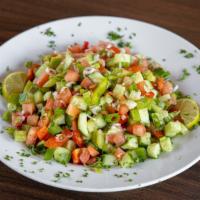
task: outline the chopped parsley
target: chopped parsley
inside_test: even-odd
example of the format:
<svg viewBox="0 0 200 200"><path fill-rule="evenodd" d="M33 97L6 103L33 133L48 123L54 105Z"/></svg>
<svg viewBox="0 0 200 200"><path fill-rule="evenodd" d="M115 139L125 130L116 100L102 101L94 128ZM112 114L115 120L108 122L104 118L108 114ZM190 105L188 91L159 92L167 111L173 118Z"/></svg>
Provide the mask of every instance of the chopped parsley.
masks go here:
<svg viewBox="0 0 200 200"><path fill-rule="evenodd" d="M54 50L56 46L55 41L52 40L48 42L48 47Z"/></svg>
<svg viewBox="0 0 200 200"><path fill-rule="evenodd" d="M32 165L35 165L39 162L36 161L31 162Z"/></svg>
<svg viewBox="0 0 200 200"><path fill-rule="evenodd" d="M88 172L84 172L86 173L82 174L82 177L88 177L89 173Z"/></svg>
<svg viewBox="0 0 200 200"><path fill-rule="evenodd" d="M114 174L114 176L118 178L122 178L124 176L121 174Z"/></svg>
<svg viewBox="0 0 200 200"><path fill-rule="evenodd" d="M7 155L5 155L4 159L9 161L13 159L13 156Z"/></svg>
<svg viewBox="0 0 200 200"><path fill-rule="evenodd" d="M37 170L40 172L41 174L44 170L44 168L41 168Z"/></svg>
<svg viewBox="0 0 200 200"><path fill-rule="evenodd" d="M193 58L195 56L190 52L188 52L188 51L184 49L181 49L180 48L179 53L184 55L185 58Z"/></svg>
<svg viewBox="0 0 200 200"><path fill-rule="evenodd" d="M80 22L76 25L79 27L83 24Z"/></svg>
<svg viewBox="0 0 200 200"><path fill-rule="evenodd" d="M58 171L58 172L54 174L55 180L54 178L53 182L57 182L61 180L62 178L66 178L70 177L70 173L66 172L64 172Z"/></svg>
<svg viewBox="0 0 200 200"><path fill-rule="evenodd" d="M123 36L124 35L121 35L113 31L110 31L107 36L108 39L113 41L121 39Z"/></svg>
<svg viewBox="0 0 200 200"><path fill-rule="evenodd" d="M2 83L0 81L0 95L2 95Z"/></svg>
<svg viewBox="0 0 200 200"><path fill-rule="evenodd" d="M119 31L123 30L119 27L117 27L117 31L121 32Z"/></svg>
<svg viewBox="0 0 200 200"><path fill-rule="evenodd" d="M7 72L11 71L10 70L9 66L7 66L6 69Z"/></svg>
<svg viewBox="0 0 200 200"><path fill-rule="evenodd" d="M132 34L135 38L136 35L137 34L133 32Z"/></svg>
<svg viewBox="0 0 200 200"><path fill-rule="evenodd" d="M194 66L195 69L198 74L200 74L200 65L198 66Z"/></svg>
<svg viewBox="0 0 200 200"><path fill-rule="evenodd" d="M81 180L76 180L77 183L83 183L83 181Z"/></svg>
<svg viewBox="0 0 200 200"><path fill-rule="evenodd" d="M130 42L126 42L122 40L120 40L117 44L118 47L122 48L127 47L132 48L132 46Z"/></svg>
<svg viewBox="0 0 200 200"><path fill-rule="evenodd" d="M71 34L71 37L74 37L74 34Z"/></svg>
<svg viewBox="0 0 200 200"><path fill-rule="evenodd" d="M126 182L132 182L133 180L134 179L130 179L126 180Z"/></svg>
<svg viewBox="0 0 200 200"><path fill-rule="evenodd" d="M49 37L55 37L56 35L50 26L49 28L47 28L44 32L40 32L43 34Z"/></svg>
<svg viewBox="0 0 200 200"><path fill-rule="evenodd" d="M28 152L27 152L23 149L22 148L21 152L15 152L22 157L30 157L32 155Z"/></svg>
<svg viewBox="0 0 200 200"><path fill-rule="evenodd" d="M33 62L32 61L28 61L24 63L24 65L26 68L30 68L33 64Z"/></svg>
<svg viewBox="0 0 200 200"><path fill-rule="evenodd" d="M179 77L179 81L181 81L185 80L189 75L190 77L190 74L187 69L183 69L182 72L182 74L180 78Z"/></svg>
<svg viewBox="0 0 200 200"><path fill-rule="evenodd" d="M161 60L164 62L167 60L164 58Z"/></svg>

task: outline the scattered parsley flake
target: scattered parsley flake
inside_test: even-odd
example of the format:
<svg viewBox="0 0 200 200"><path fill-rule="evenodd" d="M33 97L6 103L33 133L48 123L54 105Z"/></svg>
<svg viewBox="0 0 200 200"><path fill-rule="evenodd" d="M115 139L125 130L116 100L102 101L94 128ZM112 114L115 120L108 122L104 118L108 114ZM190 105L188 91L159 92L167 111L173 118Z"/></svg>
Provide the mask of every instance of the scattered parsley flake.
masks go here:
<svg viewBox="0 0 200 200"><path fill-rule="evenodd" d="M179 81L183 81L184 80L189 76L190 76L190 74L187 69L183 69L182 72L182 74L179 80Z"/></svg>
<svg viewBox="0 0 200 200"><path fill-rule="evenodd" d="M132 39L133 38L131 34L129 37L129 39Z"/></svg>
<svg viewBox="0 0 200 200"><path fill-rule="evenodd" d="M28 151L27 153L24 149L20 152L15 152L22 157L30 157L31 155Z"/></svg>
<svg viewBox="0 0 200 200"><path fill-rule="evenodd" d="M74 37L74 34L71 34L71 37Z"/></svg>
<svg viewBox="0 0 200 200"><path fill-rule="evenodd" d="M44 170L44 168L41 168L37 170L40 172L41 174Z"/></svg>
<svg viewBox="0 0 200 200"><path fill-rule="evenodd" d="M7 155L5 155L4 159L9 161L13 159L13 156Z"/></svg>
<svg viewBox="0 0 200 200"><path fill-rule="evenodd" d="M126 182L132 182L133 180L134 179L130 179L126 180Z"/></svg>
<svg viewBox="0 0 200 200"><path fill-rule="evenodd" d="M119 35L119 34L113 31L110 31L107 36L108 39L113 41L121 39L123 36L124 35Z"/></svg>
<svg viewBox="0 0 200 200"><path fill-rule="evenodd" d="M81 180L76 180L77 183L83 183L83 181Z"/></svg>
<svg viewBox="0 0 200 200"><path fill-rule="evenodd" d="M133 172L134 175L137 175L137 172Z"/></svg>
<svg viewBox="0 0 200 200"><path fill-rule="evenodd" d="M0 95L2 95L2 83L0 81Z"/></svg>
<svg viewBox="0 0 200 200"><path fill-rule="evenodd" d="M31 162L31 164L35 165L39 162L36 161L32 161L34 162Z"/></svg>
<svg viewBox="0 0 200 200"><path fill-rule="evenodd" d="M8 65L6 68L7 73L8 72L10 71L10 67Z"/></svg>
<svg viewBox="0 0 200 200"><path fill-rule="evenodd" d="M119 27L117 27L117 31L120 32L122 29Z"/></svg>
<svg viewBox="0 0 200 200"><path fill-rule="evenodd" d="M198 66L193 66L193 67L199 75L200 73L200 65Z"/></svg>
<svg viewBox="0 0 200 200"><path fill-rule="evenodd" d="M126 42L122 40L120 40L117 44L118 47L122 48L127 47L132 48L132 46L130 42Z"/></svg>
<svg viewBox="0 0 200 200"><path fill-rule="evenodd" d="M30 68L33 64L33 62L32 61L28 61L24 63L24 65L26 68Z"/></svg>
<svg viewBox="0 0 200 200"><path fill-rule="evenodd" d="M118 178L122 178L124 176L121 174L114 174L114 176Z"/></svg>
<svg viewBox="0 0 200 200"><path fill-rule="evenodd" d="M180 49L179 53L182 54L186 54L188 52L184 49Z"/></svg>
<svg viewBox="0 0 200 200"><path fill-rule="evenodd" d="M82 174L82 177L88 177L89 173L88 172L84 172L86 173Z"/></svg>
<svg viewBox="0 0 200 200"><path fill-rule="evenodd" d="M137 34L133 32L132 34L135 38L136 35Z"/></svg>
<svg viewBox="0 0 200 200"><path fill-rule="evenodd" d="M43 34L49 37L55 37L56 35L50 26L49 28L47 28L44 32L40 32Z"/></svg>
<svg viewBox="0 0 200 200"><path fill-rule="evenodd" d="M82 24L81 22L80 22L76 25L80 27Z"/></svg>
<svg viewBox="0 0 200 200"><path fill-rule="evenodd" d="M191 53L187 53L184 57L187 58L193 58L195 56Z"/></svg>
<svg viewBox="0 0 200 200"><path fill-rule="evenodd" d="M164 62L167 60L164 58L161 60Z"/></svg>
<svg viewBox="0 0 200 200"><path fill-rule="evenodd" d="M57 178L53 180L53 182L57 182L61 180L63 178L65 178L70 177L70 173L66 172L65 173L60 171L58 171L58 172L54 174L54 177Z"/></svg>
<svg viewBox="0 0 200 200"><path fill-rule="evenodd" d="M52 40L48 42L48 47L54 50L56 46L55 41Z"/></svg>
<svg viewBox="0 0 200 200"><path fill-rule="evenodd" d="M199 95L198 94L194 92L193 95L195 96Z"/></svg>
<svg viewBox="0 0 200 200"><path fill-rule="evenodd" d="M124 172L123 174L126 176L129 176L129 173Z"/></svg>

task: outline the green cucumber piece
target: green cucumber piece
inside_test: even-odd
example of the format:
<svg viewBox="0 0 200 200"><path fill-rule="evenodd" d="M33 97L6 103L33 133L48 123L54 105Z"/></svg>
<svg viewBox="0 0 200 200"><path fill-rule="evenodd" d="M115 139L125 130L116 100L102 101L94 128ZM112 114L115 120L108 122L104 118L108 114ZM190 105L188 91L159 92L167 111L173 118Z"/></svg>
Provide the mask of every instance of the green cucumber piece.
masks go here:
<svg viewBox="0 0 200 200"><path fill-rule="evenodd" d="M148 145L147 149L147 153L149 157L156 159L159 157L160 153L160 144L158 143L150 143L152 144Z"/></svg>
<svg viewBox="0 0 200 200"><path fill-rule="evenodd" d="M102 156L102 161L103 167L107 168L111 168L112 167L117 166L118 162L115 156L111 154L105 154L103 155Z"/></svg>
<svg viewBox="0 0 200 200"><path fill-rule="evenodd" d="M144 136L139 137L139 145L144 146L148 146L151 142L151 133L147 132L143 135Z"/></svg>
<svg viewBox="0 0 200 200"><path fill-rule="evenodd" d="M26 131L22 130L15 130L14 133L14 140L17 142L25 142L26 141L27 133Z"/></svg>
<svg viewBox="0 0 200 200"><path fill-rule="evenodd" d="M173 149L172 143L170 138L168 137L164 137L166 136L162 137L160 139L159 138L160 144L162 151L167 152L171 152Z"/></svg>
<svg viewBox="0 0 200 200"><path fill-rule="evenodd" d="M121 148L126 149L124 150L128 150L133 149L138 147L138 140L136 136L134 135L127 134L125 135L126 139L126 143L121 146Z"/></svg>
<svg viewBox="0 0 200 200"><path fill-rule="evenodd" d="M133 166L134 165L134 161L131 156L127 151L123 156L121 160L119 162L120 166L124 168L129 168Z"/></svg>
<svg viewBox="0 0 200 200"><path fill-rule="evenodd" d="M78 123L78 128L84 136L88 139L90 139L91 135L88 131L87 124L87 114L82 112L82 113L79 114Z"/></svg>
<svg viewBox="0 0 200 200"><path fill-rule="evenodd" d="M71 157L71 152L67 149L63 147L57 147L55 151L54 152L54 159L58 162L64 165L65 165L70 161Z"/></svg>

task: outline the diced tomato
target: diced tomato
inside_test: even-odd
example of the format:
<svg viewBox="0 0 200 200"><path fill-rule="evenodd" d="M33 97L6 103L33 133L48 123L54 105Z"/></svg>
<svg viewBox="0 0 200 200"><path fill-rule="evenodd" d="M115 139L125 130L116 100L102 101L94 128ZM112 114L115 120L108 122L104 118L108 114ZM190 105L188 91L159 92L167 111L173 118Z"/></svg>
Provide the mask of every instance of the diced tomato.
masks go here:
<svg viewBox="0 0 200 200"><path fill-rule="evenodd" d="M54 137L49 138L47 141L46 140L44 145L48 148L54 148L63 146L67 143L68 139L68 137L64 134L59 134Z"/></svg>
<svg viewBox="0 0 200 200"><path fill-rule="evenodd" d="M37 137L41 140L43 140L48 134L48 128L47 127L44 127L40 128L37 132Z"/></svg>
<svg viewBox="0 0 200 200"><path fill-rule="evenodd" d="M33 80L35 76L34 77L34 72L32 68L29 68L27 72L27 79L31 81Z"/></svg>
<svg viewBox="0 0 200 200"><path fill-rule="evenodd" d="M145 83L144 81L137 83L137 87L141 92L143 96L146 92L144 87Z"/></svg>
<svg viewBox="0 0 200 200"><path fill-rule="evenodd" d="M127 130L131 133L137 136L143 136L145 134L146 130L145 126L141 124L135 124L128 126Z"/></svg>
<svg viewBox="0 0 200 200"><path fill-rule="evenodd" d="M35 106L34 103L26 103L22 104L22 111L25 113L23 114L28 114L32 115L35 110Z"/></svg>
<svg viewBox="0 0 200 200"><path fill-rule="evenodd" d="M129 118L128 114L123 114L125 115L120 115L119 123L122 125L123 125L128 122L128 116Z"/></svg>
<svg viewBox="0 0 200 200"><path fill-rule="evenodd" d="M125 87L130 87L132 85L133 81L134 80L130 77L126 76L125 78L124 76L123 83Z"/></svg>
<svg viewBox="0 0 200 200"><path fill-rule="evenodd" d="M148 66L149 64L147 60L148 59L142 59L140 63L141 71L142 72L144 72L148 70Z"/></svg>
<svg viewBox="0 0 200 200"><path fill-rule="evenodd" d="M88 78L86 77L82 80L81 85L82 87L86 89L88 89L90 85L91 86L93 84L91 80Z"/></svg>
<svg viewBox="0 0 200 200"><path fill-rule="evenodd" d="M123 48L125 49L126 54L130 54L131 56L131 49L128 47Z"/></svg>
<svg viewBox="0 0 200 200"><path fill-rule="evenodd" d="M171 94L173 91L173 87L172 83L168 82L170 81L165 81L165 83L161 91L162 95L169 94Z"/></svg>
<svg viewBox="0 0 200 200"><path fill-rule="evenodd" d="M40 87L42 87L49 79L49 72L48 74L45 70L36 81L36 84Z"/></svg>
<svg viewBox="0 0 200 200"><path fill-rule="evenodd" d="M49 111L53 110L54 104L54 102L53 98L48 98L50 99L47 99L45 107L45 111Z"/></svg>
<svg viewBox="0 0 200 200"><path fill-rule="evenodd" d="M116 110L112 105L108 105L107 104L106 109L108 112L109 113L113 114L114 112L115 114Z"/></svg>
<svg viewBox="0 0 200 200"><path fill-rule="evenodd" d="M133 73L140 72L141 71L141 67L136 65L134 65L129 67L128 66L127 70L133 72Z"/></svg>
<svg viewBox="0 0 200 200"><path fill-rule="evenodd" d="M123 144L124 144L125 140L125 137L123 133L114 133L116 134L111 134L107 135L106 140L111 143L117 145L115 146L119 146Z"/></svg>
<svg viewBox="0 0 200 200"><path fill-rule="evenodd" d="M19 113L12 113L11 119L12 123L12 127L13 126L17 128L20 128L22 126L23 122L25 119L25 117Z"/></svg>
<svg viewBox="0 0 200 200"><path fill-rule="evenodd" d="M63 100L57 99L55 99L54 104L54 108L66 108L66 104Z"/></svg>
<svg viewBox="0 0 200 200"><path fill-rule="evenodd" d="M101 74L102 72L102 74L106 73L107 69L103 66L99 66L101 67L98 69Z"/></svg>
<svg viewBox="0 0 200 200"><path fill-rule="evenodd" d="M82 46L82 51L84 51L89 48L89 42L88 41L84 41L83 45Z"/></svg>
<svg viewBox="0 0 200 200"><path fill-rule="evenodd" d="M26 140L26 145L34 145L36 143L37 137L37 133L38 127L31 127L28 132Z"/></svg>
<svg viewBox="0 0 200 200"><path fill-rule="evenodd" d="M113 52L114 50L114 54L115 52L116 54L121 52L119 48L115 46L113 46L110 48Z"/></svg>
<svg viewBox="0 0 200 200"><path fill-rule="evenodd" d="M119 108L119 113L120 115L124 115L128 113L129 111L129 109L127 105L125 104L121 104Z"/></svg>
<svg viewBox="0 0 200 200"><path fill-rule="evenodd" d="M97 161L96 157L93 157L89 159L86 164L88 165L92 165L93 164Z"/></svg>
<svg viewBox="0 0 200 200"><path fill-rule="evenodd" d="M67 88L65 88L59 92L56 98L56 99L61 100L67 105L67 103L68 105L71 99L72 95L71 91Z"/></svg>
<svg viewBox="0 0 200 200"><path fill-rule="evenodd" d="M49 117L45 115L46 116L41 116L40 121L39 119L38 126L41 127L42 127L46 126L47 127L49 123Z"/></svg>
<svg viewBox="0 0 200 200"><path fill-rule="evenodd" d="M163 131L156 130L152 132L153 136L159 139L159 138L164 136L164 135Z"/></svg>
<svg viewBox="0 0 200 200"><path fill-rule="evenodd" d="M99 155L99 152L93 147L95 146L90 145L89 144L87 148L90 154L90 156L95 157Z"/></svg>
<svg viewBox="0 0 200 200"><path fill-rule="evenodd" d="M160 91L163 89L165 81L163 78L158 78L156 81L157 85L157 89Z"/></svg>
<svg viewBox="0 0 200 200"><path fill-rule="evenodd" d="M78 72L74 70L70 69L67 71L67 73L64 78L66 82L77 82L79 80L80 76Z"/></svg>
<svg viewBox="0 0 200 200"><path fill-rule="evenodd" d="M89 160L90 158L90 154L87 148L82 148L81 147L80 158L81 163L85 165Z"/></svg>
<svg viewBox="0 0 200 200"><path fill-rule="evenodd" d="M68 106L67 110L67 114L71 116L71 117L75 119L76 117L77 119L78 114L79 116L80 110L80 109L72 104L71 102Z"/></svg>
<svg viewBox="0 0 200 200"><path fill-rule="evenodd" d="M74 130L76 131L73 131L73 135L72 138L74 142L79 146L77 147L83 147L84 145L84 141L82 137L80 132L78 130Z"/></svg>
<svg viewBox="0 0 200 200"><path fill-rule="evenodd" d="M68 138L72 138L73 134L73 132L66 128L62 131L62 135L63 134L67 135Z"/></svg>
<svg viewBox="0 0 200 200"><path fill-rule="evenodd" d="M31 126L37 126L39 118L39 116L37 115L29 115L27 118L27 124Z"/></svg>
<svg viewBox="0 0 200 200"><path fill-rule="evenodd" d="M90 66L90 65L87 59L85 58L81 59L80 62L81 66L86 67Z"/></svg>
<svg viewBox="0 0 200 200"><path fill-rule="evenodd" d="M72 129L73 131L77 131L78 130L77 121L78 120L74 119L72 121Z"/></svg>
<svg viewBox="0 0 200 200"><path fill-rule="evenodd" d="M114 156L115 154L115 156L118 160L122 160L121 159L125 153L119 146L115 151Z"/></svg>
<svg viewBox="0 0 200 200"><path fill-rule="evenodd" d="M90 85L89 88L90 90L94 90L96 88L97 84L94 83Z"/></svg>
<svg viewBox="0 0 200 200"><path fill-rule="evenodd" d="M81 149L79 148L77 148L73 150L72 153L72 160L74 164L80 164L80 155Z"/></svg>
<svg viewBox="0 0 200 200"><path fill-rule="evenodd" d="M144 94L146 97L153 98L154 97L154 93L152 92L147 92Z"/></svg>
<svg viewBox="0 0 200 200"><path fill-rule="evenodd" d="M76 44L68 48L71 53L82 53L82 47L80 45Z"/></svg>

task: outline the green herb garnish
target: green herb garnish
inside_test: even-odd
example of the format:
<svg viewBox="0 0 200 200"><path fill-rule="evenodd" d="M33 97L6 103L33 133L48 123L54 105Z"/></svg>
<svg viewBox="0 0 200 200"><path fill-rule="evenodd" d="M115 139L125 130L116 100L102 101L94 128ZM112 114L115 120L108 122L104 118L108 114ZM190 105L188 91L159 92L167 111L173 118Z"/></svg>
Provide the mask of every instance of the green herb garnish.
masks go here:
<svg viewBox="0 0 200 200"><path fill-rule="evenodd" d="M180 78L179 77L179 81L181 81L185 80L189 75L190 77L190 74L187 69L183 69L182 72L182 74Z"/></svg>
<svg viewBox="0 0 200 200"><path fill-rule="evenodd" d="M120 40L117 44L118 47L122 48L127 47L132 48L132 46L130 42L126 42L122 40Z"/></svg>
<svg viewBox="0 0 200 200"><path fill-rule="evenodd" d="M5 155L4 159L10 161L12 158L13 160L13 156Z"/></svg>
<svg viewBox="0 0 200 200"><path fill-rule="evenodd" d="M51 27L48 28L44 31L46 32L40 32L43 34L49 37L55 37L56 35L51 28Z"/></svg>
<svg viewBox="0 0 200 200"><path fill-rule="evenodd" d="M112 31L108 33L107 37L108 39L113 41L121 39L123 36L118 34L119 33L117 33L113 31Z"/></svg>
<svg viewBox="0 0 200 200"><path fill-rule="evenodd" d="M52 40L48 42L48 47L54 49L55 49L56 46L55 41Z"/></svg>
<svg viewBox="0 0 200 200"><path fill-rule="evenodd" d="M188 52L188 51L184 49L180 49L179 53L184 55L185 58L193 58L195 56L190 52Z"/></svg>
<svg viewBox="0 0 200 200"><path fill-rule="evenodd" d="M193 58L195 56L191 53L187 53L184 57L187 58Z"/></svg>
<svg viewBox="0 0 200 200"><path fill-rule="evenodd" d="M33 64L33 62L32 61L28 61L24 63L24 65L26 68L30 68Z"/></svg>

